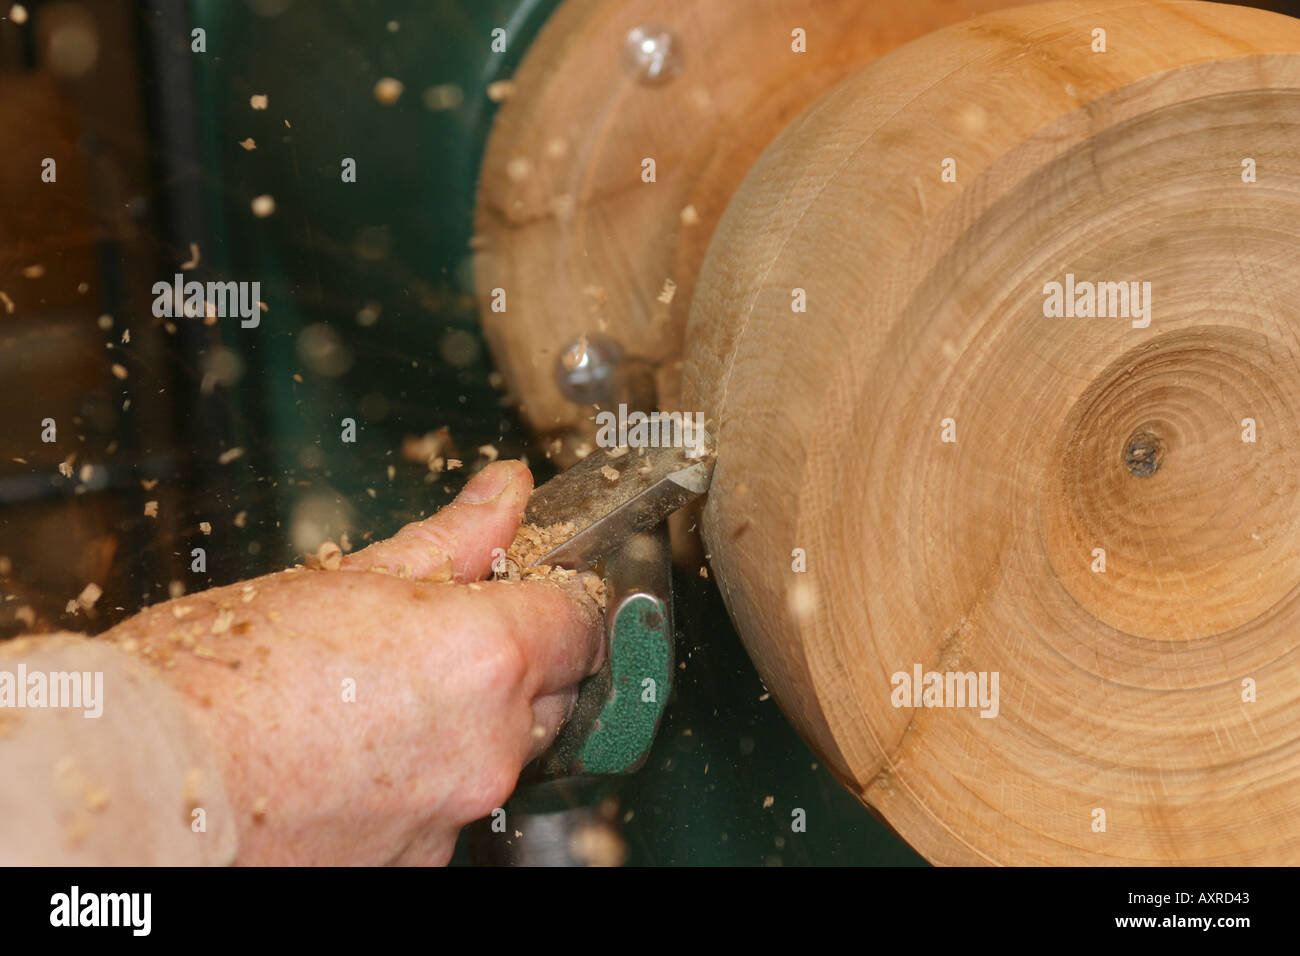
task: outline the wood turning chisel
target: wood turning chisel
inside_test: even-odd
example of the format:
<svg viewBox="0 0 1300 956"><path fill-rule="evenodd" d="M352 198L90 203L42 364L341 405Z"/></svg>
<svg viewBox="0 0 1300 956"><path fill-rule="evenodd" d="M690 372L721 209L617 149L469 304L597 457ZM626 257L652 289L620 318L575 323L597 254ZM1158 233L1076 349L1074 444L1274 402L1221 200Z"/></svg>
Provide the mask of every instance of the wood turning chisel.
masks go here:
<svg viewBox="0 0 1300 956"><path fill-rule="evenodd" d="M527 775L531 780L628 773L638 768L647 756L668 699L673 673L672 567L666 517L708 492L717 452L709 434L700 432L689 447L599 449L534 491L524 519L537 527L564 529L556 544L529 566L556 566L579 571L600 571L606 584L605 628L608 652L602 670L582 683L574 713L549 750L534 762Z"/></svg>

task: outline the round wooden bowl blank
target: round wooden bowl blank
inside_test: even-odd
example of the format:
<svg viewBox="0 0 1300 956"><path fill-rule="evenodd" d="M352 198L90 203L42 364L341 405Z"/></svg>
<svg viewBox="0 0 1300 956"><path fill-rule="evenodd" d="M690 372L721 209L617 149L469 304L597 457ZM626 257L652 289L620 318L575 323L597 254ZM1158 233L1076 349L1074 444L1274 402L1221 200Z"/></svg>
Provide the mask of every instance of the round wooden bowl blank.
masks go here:
<svg viewBox="0 0 1300 956"><path fill-rule="evenodd" d="M501 108L485 150L477 205L475 270L483 327L496 361L527 422L541 434L593 436L592 407L566 400L554 381L559 354L581 335L605 334L631 354L660 363L660 393L668 405L677 405L684 333L697 270L718 219L743 175L780 130L818 96L873 58L940 27L1020 0L589 0L566 0L548 21L514 76L514 92ZM628 33L642 24L661 27L675 36L679 73L666 83L641 83L623 64ZM656 162L656 181L642 182L643 160ZM493 311L493 289L506 291L506 311ZM807 52L793 52L794 30L804 30Z"/></svg>
<svg viewBox="0 0 1300 956"><path fill-rule="evenodd" d="M760 157L722 215L693 293L682 405L714 420L721 455L702 523L715 574L741 635L778 702L834 773L929 860L945 863L1300 863L1300 214L1300 22L1249 8L1145 2L1049 3L980 16L909 44L859 70L795 119ZM1044 286L1075 280L1152 283L1149 328L1122 317L1045 317ZM966 707L894 707L892 674L922 670L999 674L997 716ZM941 163L955 159L957 182L941 181ZM806 291L807 312L792 312L793 289ZM1106 30L1106 53L1092 52L1094 28ZM1258 182L1242 182L1244 159L1256 163ZM807 572L791 570L795 548L806 552Z"/></svg>

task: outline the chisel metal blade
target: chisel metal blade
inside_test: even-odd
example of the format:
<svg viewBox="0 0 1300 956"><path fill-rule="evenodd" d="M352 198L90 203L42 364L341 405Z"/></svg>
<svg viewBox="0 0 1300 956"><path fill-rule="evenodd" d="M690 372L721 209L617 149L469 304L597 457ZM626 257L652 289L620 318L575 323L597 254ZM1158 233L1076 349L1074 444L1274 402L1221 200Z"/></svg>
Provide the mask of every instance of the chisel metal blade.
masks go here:
<svg viewBox="0 0 1300 956"><path fill-rule="evenodd" d="M570 523L574 528L562 542L532 563L578 570L589 570L634 535L657 525L672 513L708 491L716 458L716 448L708 433L697 433L698 442L686 447L600 449L532 492L524 520L541 528Z"/></svg>

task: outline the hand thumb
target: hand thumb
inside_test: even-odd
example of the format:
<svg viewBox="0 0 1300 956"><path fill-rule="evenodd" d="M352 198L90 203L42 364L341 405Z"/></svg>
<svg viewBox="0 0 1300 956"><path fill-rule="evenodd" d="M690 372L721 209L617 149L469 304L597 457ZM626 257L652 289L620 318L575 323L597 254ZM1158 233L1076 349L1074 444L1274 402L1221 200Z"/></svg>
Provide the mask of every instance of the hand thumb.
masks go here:
<svg viewBox="0 0 1300 956"><path fill-rule="evenodd" d="M346 557L340 566L347 571L380 568L405 576L404 565L413 579L473 581L486 577L490 570L494 548L508 548L513 540L533 486L533 480L528 468L519 461L505 460L491 463L475 475L452 502L430 517L407 525L393 536Z"/></svg>

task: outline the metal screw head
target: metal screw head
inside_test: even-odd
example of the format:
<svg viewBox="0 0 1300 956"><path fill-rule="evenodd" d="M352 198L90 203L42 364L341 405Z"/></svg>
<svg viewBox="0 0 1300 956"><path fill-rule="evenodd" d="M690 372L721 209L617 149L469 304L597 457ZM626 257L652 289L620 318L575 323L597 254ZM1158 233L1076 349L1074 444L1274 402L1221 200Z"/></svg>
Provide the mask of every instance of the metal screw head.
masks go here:
<svg viewBox="0 0 1300 956"><path fill-rule="evenodd" d="M571 401L581 404L603 403L609 400L613 393L618 366L623 357L623 349L613 340L598 334L581 335L561 351L556 363L556 381L561 392Z"/></svg>
<svg viewBox="0 0 1300 956"><path fill-rule="evenodd" d="M1124 466L1135 477L1148 477L1155 473L1161 465L1164 452L1164 444L1159 437L1151 433L1139 430L1132 435L1126 443L1123 456Z"/></svg>
<svg viewBox="0 0 1300 956"><path fill-rule="evenodd" d="M681 72L682 66L681 41L672 31L660 25L646 24L629 30L625 40L623 54L624 66L636 81L646 85L661 85L671 80Z"/></svg>

